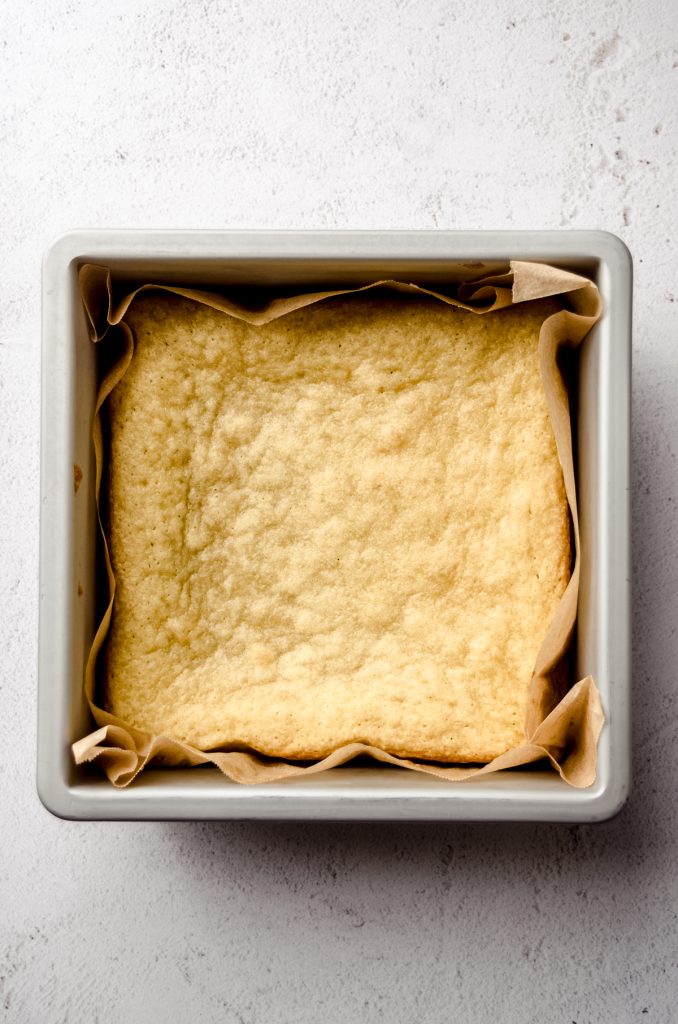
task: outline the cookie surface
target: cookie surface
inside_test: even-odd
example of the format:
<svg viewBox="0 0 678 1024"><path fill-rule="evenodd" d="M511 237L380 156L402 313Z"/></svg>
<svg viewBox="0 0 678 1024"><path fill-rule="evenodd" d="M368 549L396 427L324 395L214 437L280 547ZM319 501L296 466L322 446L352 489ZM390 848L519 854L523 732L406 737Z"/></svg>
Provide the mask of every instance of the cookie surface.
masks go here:
<svg viewBox="0 0 678 1024"><path fill-rule="evenodd" d="M132 364L110 397L109 539L117 587L105 663L106 707L131 725L207 748L240 746L287 758L318 758L351 741L367 742L397 755L452 761L485 761L522 741L527 691L539 647L570 575L570 527L564 487L540 377L537 347L540 324L558 306L546 300L479 317L430 299L371 293L323 301L257 328L189 300L153 293L136 299L126 317L136 339Z"/></svg>

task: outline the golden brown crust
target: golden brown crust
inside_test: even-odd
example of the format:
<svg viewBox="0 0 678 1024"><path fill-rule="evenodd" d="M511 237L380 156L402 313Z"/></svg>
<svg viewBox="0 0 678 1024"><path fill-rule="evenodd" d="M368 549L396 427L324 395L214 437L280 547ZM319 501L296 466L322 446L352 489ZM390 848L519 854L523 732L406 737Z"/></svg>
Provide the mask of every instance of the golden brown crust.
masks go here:
<svg viewBox="0 0 678 1024"><path fill-rule="evenodd" d="M130 368L111 396L110 541L118 588L106 662L106 706L128 723L209 749L237 743L277 757L320 758L345 743L360 740L400 756L452 761L486 761L521 741L527 692L536 653L570 574L570 526L562 480L539 374L538 327L556 304L545 300L479 318L426 298L363 295L320 302L262 327L253 327L193 302L159 294L137 298L127 316L137 344Z"/></svg>

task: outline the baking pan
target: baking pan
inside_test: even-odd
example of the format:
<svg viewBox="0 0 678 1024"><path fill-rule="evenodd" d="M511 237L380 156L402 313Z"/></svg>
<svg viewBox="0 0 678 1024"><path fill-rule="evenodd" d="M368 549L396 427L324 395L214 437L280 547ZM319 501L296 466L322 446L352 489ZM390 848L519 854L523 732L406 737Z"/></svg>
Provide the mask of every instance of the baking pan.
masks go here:
<svg viewBox="0 0 678 1024"><path fill-rule="evenodd" d="M632 264L627 248L615 235L597 231L337 232L107 231L72 232L57 240L44 257L43 278L38 753L37 780L39 797L50 812L68 819L259 819L535 821L590 822L610 818L624 805L630 782L630 567L629 486ZM116 789L96 767L74 765L70 744L91 730L92 722L82 692L84 664L97 622L97 536L91 432L97 383L97 348L90 341L77 283L78 268L87 261L107 265L121 284L142 280L198 286L303 291L394 277L436 286L504 268L510 258L546 262L589 276L597 284L604 302L604 315L580 347L577 368L575 430L582 566L575 653L577 679L591 673L597 683L606 713L595 785L587 789L572 789L553 772L530 767L456 783L382 765L346 765L318 775L253 786L234 784L214 768L148 769L127 789ZM82 484L75 495L74 465L82 470Z"/></svg>

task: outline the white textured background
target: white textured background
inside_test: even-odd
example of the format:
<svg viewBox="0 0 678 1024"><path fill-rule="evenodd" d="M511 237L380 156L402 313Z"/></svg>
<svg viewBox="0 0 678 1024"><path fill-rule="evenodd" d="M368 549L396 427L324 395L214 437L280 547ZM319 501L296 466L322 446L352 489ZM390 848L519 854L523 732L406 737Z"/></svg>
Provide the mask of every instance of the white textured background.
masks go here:
<svg viewBox="0 0 678 1024"><path fill-rule="evenodd" d="M677 213L678 8L672 0L504 0L465 2L368 0L217 2L28 0L2 6L0 17L0 267L0 625L1 745L0 766L0 1019L23 1024L189 1021L253 1024L354 1022L508 1024L670 1023L678 1019L677 585L678 581L678 342ZM205 824L79 824L57 821L41 808L34 790L37 582L40 256L47 243L68 228L97 226L498 228L578 227L608 229L624 237L636 260L633 435L635 792L625 812L611 823L587 827L487 827Z"/></svg>

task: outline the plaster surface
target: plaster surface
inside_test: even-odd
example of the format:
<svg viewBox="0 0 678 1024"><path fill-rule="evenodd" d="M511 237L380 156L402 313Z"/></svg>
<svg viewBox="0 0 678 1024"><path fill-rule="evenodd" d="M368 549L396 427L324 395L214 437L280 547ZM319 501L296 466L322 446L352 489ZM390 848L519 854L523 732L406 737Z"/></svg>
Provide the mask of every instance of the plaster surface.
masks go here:
<svg viewBox="0 0 678 1024"><path fill-rule="evenodd" d="M332 1024L348 1021L588 1024L678 1020L678 800L678 630L678 314L676 181L678 101L678 7L663 0L481 2L473 5L439 0L312 5L300 0L232 2L28 0L0 12L0 126L3 172L0 193L0 631L0 1016L10 1024L185 1020L231 1024ZM612 822L588 827L67 823L51 817L38 802L34 783L38 533L40 261L45 246L71 227L301 227L305 228L603 228L622 236L635 258L633 474L634 584L634 792L626 809Z"/></svg>

